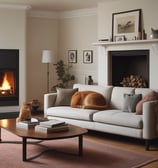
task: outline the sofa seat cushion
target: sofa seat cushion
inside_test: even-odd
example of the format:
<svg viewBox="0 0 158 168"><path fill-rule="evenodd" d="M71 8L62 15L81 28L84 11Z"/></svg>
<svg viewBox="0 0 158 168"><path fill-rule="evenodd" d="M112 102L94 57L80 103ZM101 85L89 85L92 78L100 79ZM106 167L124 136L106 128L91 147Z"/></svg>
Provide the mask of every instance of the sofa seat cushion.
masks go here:
<svg viewBox="0 0 158 168"><path fill-rule="evenodd" d="M120 110L103 110L105 111L101 111L94 114L93 119L96 122L104 123L109 124L122 126L141 129L143 128L143 122L142 115L137 115L134 113L129 113L123 112Z"/></svg>
<svg viewBox="0 0 158 168"><path fill-rule="evenodd" d="M82 120L92 121L93 115L94 113L98 111L99 110L85 109L78 108L74 108L67 106L57 106L55 107L51 107L47 109L47 115L50 116L60 117L65 118L69 118L73 119Z"/></svg>

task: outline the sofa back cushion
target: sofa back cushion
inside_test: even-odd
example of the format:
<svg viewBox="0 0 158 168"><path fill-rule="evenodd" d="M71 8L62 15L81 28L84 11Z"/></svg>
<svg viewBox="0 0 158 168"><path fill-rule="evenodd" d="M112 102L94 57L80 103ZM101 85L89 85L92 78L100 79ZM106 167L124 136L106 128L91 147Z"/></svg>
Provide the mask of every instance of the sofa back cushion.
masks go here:
<svg viewBox="0 0 158 168"><path fill-rule="evenodd" d="M135 94L142 94L142 98L143 97L148 94L152 91L154 90L147 88L135 88Z"/></svg>
<svg viewBox="0 0 158 168"><path fill-rule="evenodd" d="M110 108L115 109L117 109L122 110L124 107L124 94L134 94L134 88L128 87L114 87L112 91L111 99Z"/></svg>
<svg viewBox="0 0 158 168"><path fill-rule="evenodd" d="M97 92L101 94L106 98L107 104L111 103L110 102L112 89L113 89L113 86L107 86L95 85L91 85L79 84L75 84L74 83L73 88L78 88L78 91L93 91Z"/></svg>

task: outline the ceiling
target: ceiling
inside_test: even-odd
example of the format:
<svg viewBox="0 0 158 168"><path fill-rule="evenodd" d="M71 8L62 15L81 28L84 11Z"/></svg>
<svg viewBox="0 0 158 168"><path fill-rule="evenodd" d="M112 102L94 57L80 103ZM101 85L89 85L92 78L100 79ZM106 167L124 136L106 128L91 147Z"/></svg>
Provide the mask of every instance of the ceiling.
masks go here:
<svg viewBox="0 0 158 168"><path fill-rule="evenodd" d="M52 11L65 11L81 9L90 8L96 8L98 3L100 2L115 1L117 0L0 0L0 3L7 4L11 4L26 5L30 5L32 10Z"/></svg>

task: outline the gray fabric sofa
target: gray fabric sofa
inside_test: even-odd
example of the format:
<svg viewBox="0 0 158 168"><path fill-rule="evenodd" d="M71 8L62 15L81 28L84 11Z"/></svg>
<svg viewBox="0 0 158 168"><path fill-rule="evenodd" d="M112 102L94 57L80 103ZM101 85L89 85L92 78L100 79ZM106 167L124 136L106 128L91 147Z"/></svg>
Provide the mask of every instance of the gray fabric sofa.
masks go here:
<svg viewBox="0 0 158 168"><path fill-rule="evenodd" d="M110 107L109 109L100 111L98 110L89 109L73 108L69 106L54 106L57 97L57 93L49 93L44 95L44 115L50 119L58 119L66 121L68 123L72 124L92 130L121 135L126 136L142 139L146 140L146 150L150 149L149 148L149 141L158 137L158 100L143 102L142 113L141 115L136 115L136 112L125 112L123 111L125 104L124 94L141 94L143 98L144 96L152 91L152 89L146 88L138 88L122 87L104 86L94 85L74 84L73 88L78 88L79 91L89 90L98 92L104 95Z"/></svg>

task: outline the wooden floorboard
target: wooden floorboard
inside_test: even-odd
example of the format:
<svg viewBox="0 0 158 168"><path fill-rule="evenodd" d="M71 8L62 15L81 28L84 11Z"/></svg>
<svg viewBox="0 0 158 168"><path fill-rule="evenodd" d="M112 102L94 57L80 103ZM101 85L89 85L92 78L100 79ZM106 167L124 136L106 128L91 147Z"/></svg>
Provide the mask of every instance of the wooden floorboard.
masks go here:
<svg viewBox="0 0 158 168"><path fill-rule="evenodd" d="M154 156L158 157L158 139L153 140L151 143L151 147L149 151L146 151L145 148L145 142L146 141L133 138L122 136L117 135L109 134L93 131L89 131L89 133L84 136L88 136L87 137L97 141L100 142L107 144L112 145L117 147L118 146L129 150L136 151ZM158 168L158 161L157 161L143 167L144 168Z"/></svg>

